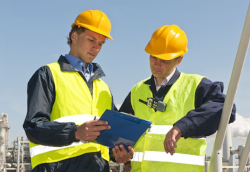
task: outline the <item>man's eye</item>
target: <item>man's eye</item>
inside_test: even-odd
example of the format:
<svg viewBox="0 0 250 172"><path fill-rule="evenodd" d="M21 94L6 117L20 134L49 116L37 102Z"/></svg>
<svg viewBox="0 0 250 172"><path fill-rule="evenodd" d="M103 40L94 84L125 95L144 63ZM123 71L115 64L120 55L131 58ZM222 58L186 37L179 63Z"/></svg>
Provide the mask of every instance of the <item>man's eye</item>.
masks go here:
<svg viewBox="0 0 250 172"><path fill-rule="evenodd" d="M162 62L166 64L170 62L167 60L161 60Z"/></svg>
<svg viewBox="0 0 250 172"><path fill-rule="evenodd" d="M93 39L89 39L89 41L94 42L94 40Z"/></svg>

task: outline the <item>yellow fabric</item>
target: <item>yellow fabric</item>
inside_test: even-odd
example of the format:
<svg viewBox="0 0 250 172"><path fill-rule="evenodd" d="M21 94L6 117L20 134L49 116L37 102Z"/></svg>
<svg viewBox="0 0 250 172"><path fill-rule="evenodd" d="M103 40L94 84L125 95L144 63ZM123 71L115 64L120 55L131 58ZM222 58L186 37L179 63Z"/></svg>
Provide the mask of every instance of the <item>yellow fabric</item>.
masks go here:
<svg viewBox="0 0 250 172"><path fill-rule="evenodd" d="M140 102L139 103L139 99L146 101L148 97L153 97L152 93L149 88L149 85L145 84L145 80L140 82L134 86L131 92L131 100L132 106L136 116L148 120L152 121L152 125L172 125L187 114L191 110L195 108L195 93L196 89L200 82L203 77L199 75L181 73L180 77L178 79L172 86L167 94L164 99L163 102L167 104L166 111L164 112L155 111L151 108ZM168 171L169 172L188 172L190 171L195 172L199 172L204 171L204 166L182 164L178 163L161 162L151 161L147 161L143 160L142 163L134 162L131 163L132 167L132 172L136 172L140 171L147 172L151 172L155 171L162 172ZM147 132L145 136L141 137L134 147L134 152L154 151L158 151L165 152L163 144L165 138L165 134L151 134ZM205 139L201 139L189 138L187 139L181 138L177 143L176 153L195 155L201 156L205 156L206 147L206 143Z"/></svg>
<svg viewBox="0 0 250 172"><path fill-rule="evenodd" d="M48 65L52 73L55 85L56 97L51 114L51 121L55 120L62 117L77 115L82 114L91 114L100 117L105 110L112 108L112 97L109 88L101 79L97 79L93 81L93 97L91 94L88 87L83 79L78 72L66 72L68 71L61 72L58 62L56 62ZM44 163L48 163L57 162L66 159L78 156L86 153L95 152L101 151L102 156L105 160L109 161L109 157L108 148L99 144L93 143L88 143L75 146L52 151L37 155L31 158L32 168L40 164ZM30 142L30 148L34 147L39 145Z"/></svg>

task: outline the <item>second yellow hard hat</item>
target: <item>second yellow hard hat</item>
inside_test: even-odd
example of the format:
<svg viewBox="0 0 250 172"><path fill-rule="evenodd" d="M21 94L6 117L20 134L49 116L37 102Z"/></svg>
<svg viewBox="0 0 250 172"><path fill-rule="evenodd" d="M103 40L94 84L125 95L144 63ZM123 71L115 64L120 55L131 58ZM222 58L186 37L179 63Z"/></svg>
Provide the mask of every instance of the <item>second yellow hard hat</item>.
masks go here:
<svg viewBox="0 0 250 172"><path fill-rule="evenodd" d="M105 36L110 39L114 39L110 36L111 28L111 24L106 14L99 10L87 10L78 15L71 27L75 25L83 27L92 31L100 34Z"/></svg>
<svg viewBox="0 0 250 172"><path fill-rule="evenodd" d="M184 54L188 52L187 45L188 41L185 32L182 30L176 25L164 25L156 30L153 34L150 40L145 49L146 52L151 55L164 60L171 60L178 57L183 55Z"/></svg>

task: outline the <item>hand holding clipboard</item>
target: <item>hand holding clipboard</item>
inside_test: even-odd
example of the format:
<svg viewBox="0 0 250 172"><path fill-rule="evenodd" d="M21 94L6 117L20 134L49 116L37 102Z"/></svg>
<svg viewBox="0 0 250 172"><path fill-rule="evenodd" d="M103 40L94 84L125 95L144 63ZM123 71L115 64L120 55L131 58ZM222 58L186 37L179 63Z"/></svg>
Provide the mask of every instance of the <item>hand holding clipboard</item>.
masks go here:
<svg viewBox="0 0 250 172"><path fill-rule="evenodd" d="M143 120L135 116L130 115L111 110L106 110L100 118L99 120L107 121L109 126L111 126L111 129L101 131L99 136L94 140L100 144L113 148L117 145L124 145L124 146L128 151L128 146L132 146L133 147L134 145L138 140L146 131L151 126L151 122L146 120Z"/></svg>

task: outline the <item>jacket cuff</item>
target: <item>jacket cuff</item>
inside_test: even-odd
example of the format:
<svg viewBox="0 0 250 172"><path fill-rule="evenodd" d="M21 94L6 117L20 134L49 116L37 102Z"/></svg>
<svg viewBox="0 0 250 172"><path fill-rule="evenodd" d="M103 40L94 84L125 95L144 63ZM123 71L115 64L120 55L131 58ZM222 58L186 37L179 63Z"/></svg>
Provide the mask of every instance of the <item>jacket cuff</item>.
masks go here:
<svg viewBox="0 0 250 172"><path fill-rule="evenodd" d="M71 141L72 142L77 142L80 141L75 138L75 133L77 129L77 125L73 123L72 126L71 130L69 134L69 138Z"/></svg>
<svg viewBox="0 0 250 172"><path fill-rule="evenodd" d="M186 138L185 139L189 137L187 136L188 130L188 125L183 121L179 121L181 120L177 121L174 125L175 125L180 129L182 133L182 137Z"/></svg>

